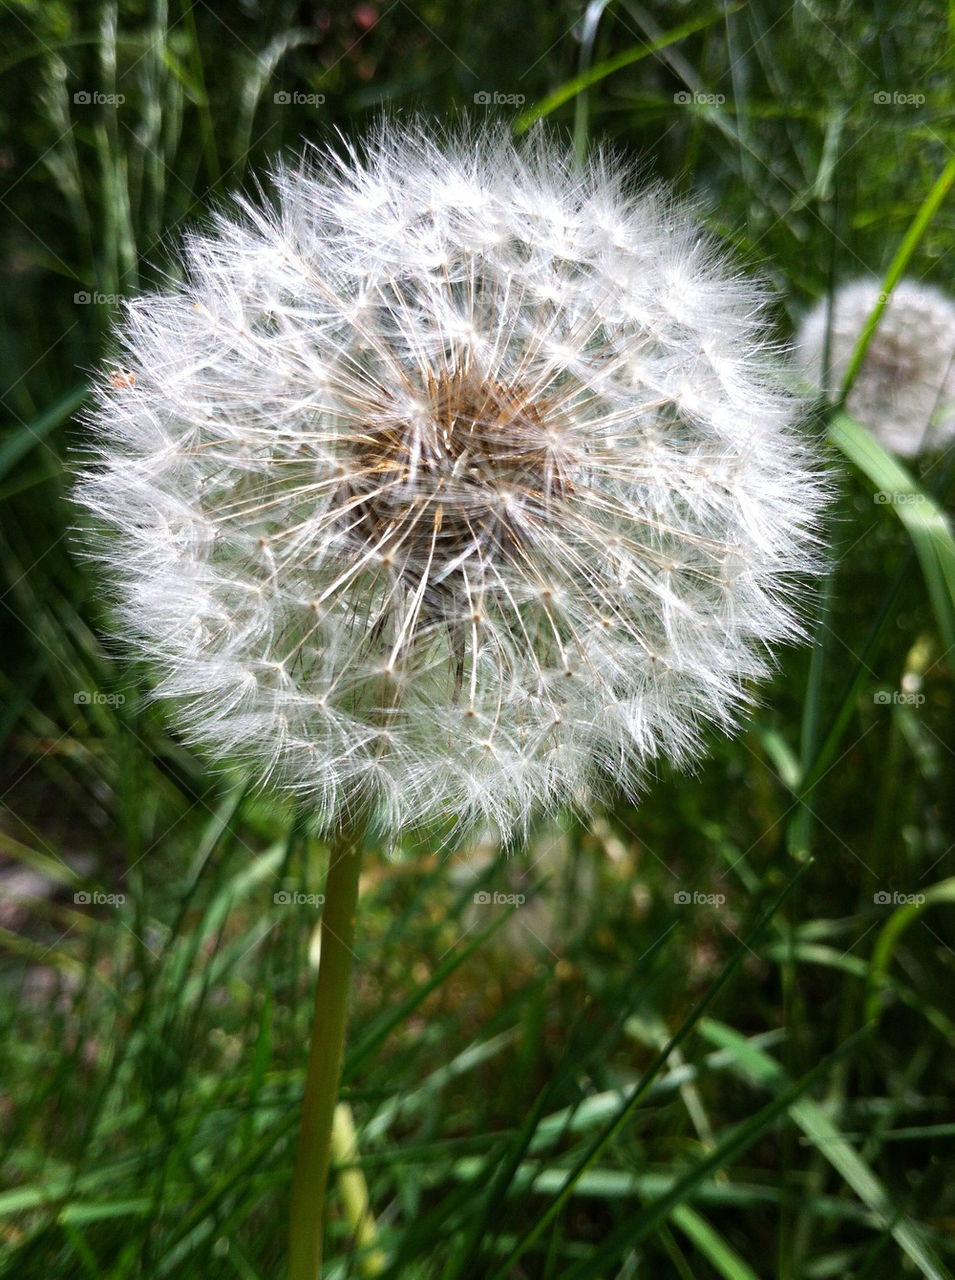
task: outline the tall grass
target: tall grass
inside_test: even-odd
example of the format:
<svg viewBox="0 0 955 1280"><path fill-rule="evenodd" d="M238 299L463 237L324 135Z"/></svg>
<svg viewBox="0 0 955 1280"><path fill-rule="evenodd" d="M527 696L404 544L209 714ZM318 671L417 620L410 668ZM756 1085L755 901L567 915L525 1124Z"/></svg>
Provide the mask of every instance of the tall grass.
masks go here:
<svg viewBox="0 0 955 1280"><path fill-rule="evenodd" d="M75 416L119 300L161 280L183 228L246 184L279 149L359 131L377 110L485 111L475 93L511 97L497 107L520 129L542 115L583 151L607 137L700 199L705 217L781 290L781 335L808 302L855 275L913 274L952 288L953 46L943 6L747 5L592 3L588 6L360 5L344 10L264 2L256 5L10 3L2 12L4 104L0 109L4 279L0 355L7 390L0 438L3 788L0 797L0 927L4 952L0 1039L0 1276L274 1278L284 1267L286 1212L314 977L310 957L326 855L304 815L247 792L240 777L209 774L145 697L150 680L111 643L96 584L70 538L69 479L85 442ZM832 556L811 650L788 653L749 730L689 779L664 771L641 803L537 832L526 853L507 861L483 846L442 861L421 848L367 853L358 926L358 978L344 1078L388 1276L443 1280L516 1277L946 1277L952 1264L955 1001L953 682L955 583L951 459L905 470L848 417L820 413L807 429L827 432L840 492L830 525ZM365 1266L335 1199L326 1250L330 1276L362 1276ZM479 890L524 896L520 906L475 904ZM922 502L874 503L874 492L921 496Z"/></svg>

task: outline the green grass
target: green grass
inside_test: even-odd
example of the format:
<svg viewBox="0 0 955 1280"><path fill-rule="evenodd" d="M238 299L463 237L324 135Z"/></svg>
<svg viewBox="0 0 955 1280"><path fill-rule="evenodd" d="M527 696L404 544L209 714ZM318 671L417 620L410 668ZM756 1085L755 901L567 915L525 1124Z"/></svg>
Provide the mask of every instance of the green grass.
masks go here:
<svg viewBox="0 0 955 1280"><path fill-rule="evenodd" d="M174 266L177 237L304 136L319 142L360 131L380 108L431 115L474 111L478 91L524 97L504 111L517 131L541 115L581 153L606 138L698 200L706 221L777 286L782 337L808 303L855 275L924 277L952 291L955 24L944 6L659 4L383 6L71 4L10 3L1 11L0 230L6 288L0 302L0 368L6 388L0 425L0 944L4 948L0 1013L0 1277L275 1277L283 1273L289 1188L311 1010L314 905L275 902L280 890L321 894L326 853L307 818L202 765L146 696L150 679L113 642L98 583L72 541L68 488L85 444L79 409L89 371L105 356L115 300L151 287ZM827 436L838 491L830 521L831 571L817 606L813 645L787 654L744 736L718 741L695 777L662 773L640 802L543 829L510 861L482 848L441 860L420 847L365 855L353 1006L344 1077L388 1276L420 1280L650 1276L664 1280L946 1277L955 1264L952 1108L955 1052L955 778L952 659L955 625L952 459L904 468L846 415L819 412L806 428ZM334 1196L326 1251L329 1277L364 1274ZM525 895L518 908L475 906L479 889ZM875 102L884 91L925 97L920 106ZM325 96L322 105L277 103L280 92ZM75 101L74 94L122 95L123 102ZM895 700L904 678L925 700Z"/></svg>

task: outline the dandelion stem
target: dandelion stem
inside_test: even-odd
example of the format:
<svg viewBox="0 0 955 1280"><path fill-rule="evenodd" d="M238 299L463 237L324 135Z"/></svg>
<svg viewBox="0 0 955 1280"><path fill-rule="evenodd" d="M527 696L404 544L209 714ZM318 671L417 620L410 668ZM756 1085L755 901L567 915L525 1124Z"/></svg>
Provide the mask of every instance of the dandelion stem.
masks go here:
<svg viewBox="0 0 955 1280"><path fill-rule="evenodd" d="M347 832L331 848L320 936L321 943L311 1042L291 1200L289 1270L290 1280L316 1280L320 1276L325 1200L331 1149L331 1135L341 1068L352 962L352 952L361 858L361 842Z"/></svg>

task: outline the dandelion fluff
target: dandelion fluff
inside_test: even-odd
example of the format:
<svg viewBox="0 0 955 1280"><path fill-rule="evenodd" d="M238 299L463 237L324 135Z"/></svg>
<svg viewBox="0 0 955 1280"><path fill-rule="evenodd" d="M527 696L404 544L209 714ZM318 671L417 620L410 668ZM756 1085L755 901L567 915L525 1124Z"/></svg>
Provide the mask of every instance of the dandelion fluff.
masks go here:
<svg viewBox="0 0 955 1280"><path fill-rule="evenodd" d="M955 303L937 288L902 279L890 295L846 402L847 411L865 425L886 447L905 457L935 452L955 440ZM863 328L882 297L880 281L863 279L845 284L834 293L831 312L826 298L819 301L806 315L795 338L798 364L812 383L838 393ZM823 378L827 332L829 336L829 377Z"/></svg>
<svg viewBox="0 0 955 1280"><path fill-rule="evenodd" d="M503 131L464 131L437 140L419 126L382 125L359 153L311 152L274 174L276 202L246 202L185 242L185 282L127 305L113 376L103 376L90 422L98 453L80 481L79 497L107 532L97 549L114 584L123 631L157 671L156 695L175 700L183 733L217 760L245 762L256 779L308 799L330 827L351 807L367 806L389 830L434 820L495 823L507 838L522 833L533 813L581 803L611 781L633 792L657 757L690 763L708 724L731 730L775 644L798 636L797 584L811 567L822 488L815 459L793 426L798 406L780 384L778 353L767 340L760 296L661 189L634 191L617 158L601 156L577 173L568 155L540 137L518 150Z"/></svg>

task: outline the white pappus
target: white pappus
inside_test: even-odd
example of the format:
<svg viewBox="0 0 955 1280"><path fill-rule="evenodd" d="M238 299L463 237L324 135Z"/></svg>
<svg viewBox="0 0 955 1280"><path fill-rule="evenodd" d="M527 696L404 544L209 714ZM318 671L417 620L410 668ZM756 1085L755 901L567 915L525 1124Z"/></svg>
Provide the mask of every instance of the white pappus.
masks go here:
<svg viewBox="0 0 955 1280"><path fill-rule="evenodd" d="M507 840L522 835L534 813L582 803L612 781L633 793L656 757L691 762L709 723L730 731L770 663L772 645L799 637L799 585L816 564L818 518L826 487L767 331L762 292L740 275L663 188L638 189L618 157L600 154L578 172L569 154L540 135L518 148L501 128L434 133L420 124L384 124L344 156L314 149L274 174L276 201L244 201L184 242L184 282L127 305L113 375L104 375L88 423L96 444L77 496L105 532L96 549L113 584L123 632L157 670L156 695L175 700L183 734L218 760L245 762L257 779L311 801L327 827L363 806L390 832L420 822L495 823Z"/></svg>
<svg viewBox="0 0 955 1280"><path fill-rule="evenodd" d="M955 303L936 287L903 278L889 296L846 401L846 409L889 449L904 457L936 452L955 440ZM833 294L831 309L827 298L820 299L806 314L796 334L796 359L808 379L817 387L827 386L833 397L838 393L866 323L883 296L881 281L863 278L840 286ZM828 379L823 376L828 334Z"/></svg>

